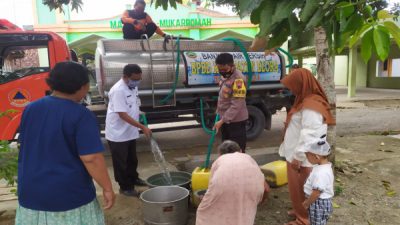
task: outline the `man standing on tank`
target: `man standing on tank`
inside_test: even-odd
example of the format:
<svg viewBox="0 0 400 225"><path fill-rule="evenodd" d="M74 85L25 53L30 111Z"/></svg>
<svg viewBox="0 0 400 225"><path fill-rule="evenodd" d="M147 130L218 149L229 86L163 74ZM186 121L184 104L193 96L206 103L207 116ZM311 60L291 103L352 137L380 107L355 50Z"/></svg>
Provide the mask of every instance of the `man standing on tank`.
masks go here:
<svg viewBox="0 0 400 225"><path fill-rule="evenodd" d="M220 88L217 106L217 112L220 116L220 120L215 124L214 128L218 132L221 128L222 141L229 140L237 142L244 154L246 147L246 121L248 118L248 112L246 104L246 77L240 71L235 68L233 57L230 53L220 53L217 57L215 62L222 77L220 83Z"/></svg>
<svg viewBox="0 0 400 225"><path fill-rule="evenodd" d="M166 34L154 23L152 19L145 11L146 4L144 0L136 0L133 10L126 10L123 14L121 20L123 24L123 39L141 39L141 35L146 34L149 38L155 33L167 39L170 39L170 36Z"/></svg>

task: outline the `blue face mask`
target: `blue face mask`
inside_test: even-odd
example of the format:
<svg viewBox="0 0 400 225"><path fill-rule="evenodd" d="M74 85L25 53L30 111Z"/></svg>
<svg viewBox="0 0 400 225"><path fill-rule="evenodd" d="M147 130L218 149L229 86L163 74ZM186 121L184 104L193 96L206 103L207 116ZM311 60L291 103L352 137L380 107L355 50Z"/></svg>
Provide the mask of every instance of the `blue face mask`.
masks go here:
<svg viewBox="0 0 400 225"><path fill-rule="evenodd" d="M140 80L129 80L127 86L128 84L128 87L132 89L138 87L140 83Z"/></svg>

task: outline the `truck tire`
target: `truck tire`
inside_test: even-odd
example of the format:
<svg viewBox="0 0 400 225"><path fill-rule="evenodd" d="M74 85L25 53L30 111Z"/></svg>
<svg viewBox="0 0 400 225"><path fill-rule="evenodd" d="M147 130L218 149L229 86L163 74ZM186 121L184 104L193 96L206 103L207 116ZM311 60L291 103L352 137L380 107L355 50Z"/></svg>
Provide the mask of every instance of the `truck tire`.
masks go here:
<svg viewBox="0 0 400 225"><path fill-rule="evenodd" d="M247 121L246 122L246 132L247 140L253 140L257 138L262 132L264 130L265 124L265 118L264 114L260 109L255 106L251 105L248 105L247 107L249 115L249 117Z"/></svg>

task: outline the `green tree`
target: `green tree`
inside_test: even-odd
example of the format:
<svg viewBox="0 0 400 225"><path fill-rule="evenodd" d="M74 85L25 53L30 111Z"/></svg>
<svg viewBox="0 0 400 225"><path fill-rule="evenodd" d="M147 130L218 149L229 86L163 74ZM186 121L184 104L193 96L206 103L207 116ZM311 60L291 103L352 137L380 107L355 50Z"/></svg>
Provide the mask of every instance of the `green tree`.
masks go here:
<svg viewBox="0 0 400 225"><path fill-rule="evenodd" d="M269 49L278 47L284 43L290 35L292 44L296 46L307 33L314 32L318 79L325 90L332 108L332 112L336 117L336 97L333 70L332 56L343 51L345 47L351 48L361 45L361 55L366 63L375 52L380 60L386 60L390 49L390 35L400 48L400 29L391 19L396 18L383 8L387 7L387 1L365 0L357 0L353 1L339 0L282 0L278 1L272 0L214 0L216 4L227 4L232 5L238 14L242 17L250 15L251 23L259 25L260 30L253 44L254 48L261 47ZM336 127L331 125L329 135L330 142L335 146ZM395 13L399 12L398 7L391 10Z"/></svg>
<svg viewBox="0 0 400 225"><path fill-rule="evenodd" d="M17 174L18 160L18 149L16 148L11 148L9 142L4 140L0 140L0 179L4 179L7 181L8 185L14 185L16 181ZM0 118L5 117L7 117L11 119L10 114L16 113L16 111L14 110L8 110L4 112L0 112Z"/></svg>

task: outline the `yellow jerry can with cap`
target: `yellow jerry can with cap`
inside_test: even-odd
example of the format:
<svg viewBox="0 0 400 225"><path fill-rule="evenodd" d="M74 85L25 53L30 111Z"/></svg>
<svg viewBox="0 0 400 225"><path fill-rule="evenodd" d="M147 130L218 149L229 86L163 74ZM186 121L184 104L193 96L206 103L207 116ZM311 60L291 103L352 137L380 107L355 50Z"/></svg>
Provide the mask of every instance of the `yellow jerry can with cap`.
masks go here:
<svg viewBox="0 0 400 225"><path fill-rule="evenodd" d="M210 169L208 168L204 168L196 167L192 173L191 183L192 191L192 203L196 206L198 206L200 202L200 200L196 194L194 194L200 191L206 190L208 187L210 176Z"/></svg>
<svg viewBox="0 0 400 225"><path fill-rule="evenodd" d="M281 186L287 184L288 180L287 175L287 165L286 161L280 160L272 162L266 164L262 166L260 166L260 168L264 175L267 183L272 187L276 187Z"/></svg>

